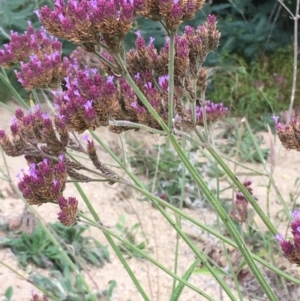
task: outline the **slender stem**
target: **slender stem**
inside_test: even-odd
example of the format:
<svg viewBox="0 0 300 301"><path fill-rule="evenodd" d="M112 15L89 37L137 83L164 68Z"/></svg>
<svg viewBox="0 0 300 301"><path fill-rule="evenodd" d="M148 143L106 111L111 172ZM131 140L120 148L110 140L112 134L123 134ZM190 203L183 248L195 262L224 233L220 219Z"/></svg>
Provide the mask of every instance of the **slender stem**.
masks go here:
<svg viewBox="0 0 300 301"><path fill-rule="evenodd" d="M5 108L11 112L14 113L14 110L12 109L7 105L0 101L0 106L1 106Z"/></svg>
<svg viewBox="0 0 300 301"><path fill-rule="evenodd" d="M180 197L179 210L182 210L183 208L184 197L185 189L185 182L186 178L185 173L186 171L184 165L182 169L181 186L181 193ZM180 237L178 233L176 233L176 239L175 256L174 273L177 274L178 263L178 259ZM175 217L177 225L181 228L181 216L176 214L175 213ZM176 283L176 279L173 279L173 281L172 296L173 296L175 292ZM184 138L182 144L184 149L186 142Z"/></svg>
<svg viewBox="0 0 300 301"><path fill-rule="evenodd" d="M233 241L227 237L224 236L218 232L211 228L201 223L197 220L193 218L189 215L175 207L169 203L163 200L149 192L149 191L134 185L129 185L134 189L141 192L143 194L153 201L157 201L161 206L164 206L173 211L184 218L197 226L202 229L206 232L211 234L236 249L238 249L238 245ZM282 271L257 255L251 253L252 258L269 269L285 278L290 281L300 286L300 280Z"/></svg>
<svg viewBox="0 0 300 301"><path fill-rule="evenodd" d="M239 156L240 150L242 139L244 132L244 122L241 122L239 128L238 134L238 138L236 148L235 156L235 160L237 163ZM232 201L234 204L234 193L235 193L234 189L234 185L232 185ZM234 164L233 171L236 175L236 172L237 164Z"/></svg>
<svg viewBox="0 0 300 301"><path fill-rule="evenodd" d="M294 18L294 15L293 14L289 9L284 3L282 0L278 0L279 3L280 1L280 3L287 11L290 15L290 16Z"/></svg>
<svg viewBox="0 0 300 301"><path fill-rule="evenodd" d="M180 147L177 141L173 135L169 134L170 140L176 150L182 161L201 190L213 206L216 212L221 219L224 224L232 237L237 244L238 248L242 254L250 269L266 294L270 300L278 300L273 291L267 282L260 270L255 263L245 243L241 238L235 226L228 215L225 211L220 203L213 195L203 180L200 176L198 172L188 159L185 154ZM220 164L220 163L224 163L219 156L216 156L216 152L209 146L209 151L216 160L222 167L224 169L224 165L226 169L225 172L230 176L232 173L234 182L238 182L244 189L242 190L246 190L253 201L255 202L246 188L237 180L228 167L224 164ZM267 218L265 218L267 225L275 230L274 226L270 222ZM258 209L262 212L260 208Z"/></svg>
<svg viewBox="0 0 300 301"><path fill-rule="evenodd" d="M298 55L298 27L299 11L300 1L298 0L297 0L295 14L293 14L281 0L278 0L281 4L288 12L290 15L294 20L294 52L293 57L294 55L293 70L293 79L291 95L290 104L287 117L287 124L289 123L292 115L292 111L293 109L295 96L297 80L297 75Z"/></svg>
<svg viewBox="0 0 300 301"><path fill-rule="evenodd" d="M181 294L184 288L184 284L183 283L179 283L175 289L170 300L171 301L178 301ZM198 259L197 258L185 273L183 277L186 281L188 280L196 268L200 263L200 260Z"/></svg>
<svg viewBox="0 0 300 301"><path fill-rule="evenodd" d="M29 106L28 105L19 94L10 83L4 76L1 72L0 74L0 78L4 83L11 91L15 97L16 97L20 104L21 105L25 108L29 109Z"/></svg>
<svg viewBox="0 0 300 301"><path fill-rule="evenodd" d="M168 102L168 125L169 129L172 129L173 125L174 111L174 67L175 47L175 32L171 32L169 38L170 38L169 43L169 62L168 66L169 78Z"/></svg>
<svg viewBox="0 0 300 301"><path fill-rule="evenodd" d="M33 98L35 101L35 103L40 105L40 101L36 91L34 88L31 92L32 92Z"/></svg>
<svg viewBox="0 0 300 301"><path fill-rule="evenodd" d="M101 180L91 179L90 181L111 181L120 183L124 183L124 181L120 178L114 178L107 176L104 174L100 172L98 172L92 169L88 168L83 165L77 160L69 153L67 153L70 158L80 165L81 165L82 169L83 170L87 171L96 175L102 178L104 178L104 180L103 179ZM58 159L56 158L55 158L56 160ZM88 180L87 182L89 182Z"/></svg>
<svg viewBox="0 0 300 301"><path fill-rule="evenodd" d="M10 40L11 37L6 33L2 27L0 27L0 31L3 35L4 37Z"/></svg>
<svg viewBox="0 0 300 301"><path fill-rule="evenodd" d="M244 119L243 119L246 125L246 127L252 139L254 145L259 155L261 162L263 165L269 179L273 188L275 191L285 211L285 213L288 218L290 217L290 213L288 208L276 184L272 173L271 173L269 168L268 167L260 149L258 145L257 140L253 133L248 121L245 117Z"/></svg>
<svg viewBox="0 0 300 301"><path fill-rule="evenodd" d="M8 77L4 67L2 66L0 67L1 71L1 72L9 83L10 83L10 81Z"/></svg>
<svg viewBox="0 0 300 301"><path fill-rule="evenodd" d="M98 55L98 58L111 68L113 70L116 72L117 68L115 65L114 65L108 60L100 54L98 52L94 52L97 57Z"/></svg>
<svg viewBox="0 0 300 301"><path fill-rule="evenodd" d="M114 241L108 233L104 231L103 233L113 249L129 275L134 283L136 287L145 301L150 301L150 300L144 291L139 282L135 276L133 272L117 246ZM84 201L91 213L96 223L102 222L100 222L100 218L98 215L87 197L81 187L78 183L74 183L74 184Z"/></svg>
<svg viewBox="0 0 300 301"><path fill-rule="evenodd" d="M191 119L193 126L196 126L197 119L196 114L196 107L197 91L197 80L198 79L194 78L192 80L192 88L195 94L195 96L193 100L191 96Z"/></svg>
<svg viewBox="0 0 300 301"><path fill-rule="evenodd" d="M82 214L80 214L81 217L89 221L90 225L92 225L102 230L104 234L106 233L115 238L119 240L123 243L127 245L131 248L136 252L138 253L148 260L162 270L172 277L198 293L203 296L207 299L212 301L216 301L213 298L208 295L203 291L186 281L168 269L156 260L150 256L145 252L138 248L133 244L126 240L122 237L116 234L112 231L105 227L95 223Z"/></svg>
<svg viewBox="0 0 300 301"><path fill-rule="evenodd" d="M136 128L144 130L157 134L162 135L166 135L164 131L159 130L151 128L145 125L141 124L134 123L129 121L117 120L110 120L109 123L109 125L115 126L119 126L130 127Z"/></svg>
<svg viewBox="0 0 300 301"><path fill-rule="evenodd" d="M158 261L159 255L158 251L157 234L156 228L154 224L154 219L153 214L151 209L150 211L150 216L154 239L155 247L156 260ZM156 165L153 183L152 185L151 192L154 193L154 191L157 179L157 176L159 168L160 157L161 149L161 145L159 145L158 148L158 152L156 161ZM160 295L160 289L159 282L160 278L159 276L159 272L158 267L156 272L157 272L156 276L157 282L157 296L156 300L159 301Z"/></svg>
<svg viewBox="0 0 300 301"><path fill-rule="evenodd" d="M17 275L22 279L28 282L38 289L39 290L44 293L45 296L49 297L54 300L61 301L57 297L52 294L49 294L49 290L47 290L39 286L34 282L29 279L25 276L20 273L16 270L11 267L11 265L9 265L2 261L0 261L0 265L1 264L6 267L6 268L10 270Z"/></svg>
<svg viewBox="0 0 300 301"><path fill-rule="evenodd" d="M205 89L201 94L201 102L203 117L203 123L206 136L208 137L209 134L207 121L206 106L205 91Z"/></svg>
<svg viewBox="0 0 300 301"><path fill-rule="evenodd" d="M207 149L210 153L215 159L230 178L234 183L237 187L243 194L247 200L251 205L273 235L277 235L277 230L264 213L263 211L243 184L237 179L235 175L228 167L225 162L221 159L217 153L212 147L208 146Z"/></svg>
<svg viewBox="0 0 300 301"><path fill-rule="evenodd" d="M225 282L220 278L219 274L215 272L215 271L210 264L196 246L192 243L188 237L172 219L169 215L163 208L157 200L158 198L150 197L156 207L165 218L175 230L182 238L196 255L205 265L210 272L218 282L223 289L232 300L236 300L234 296ZM145 187L129 170L124 168L124 170L137 186L136 185L136 189L140 188L143 193L148 196L153 196L153 194L148 191ZM96 134L90 131L91 134L99 143L120 165L120 166L124 167L123 163L120 160L103 142L102 140L98 138ZM133 185L128 185L131 186ZM168 202L163 202L166 203Z"/></svg>
<svg viewBox="0 0 300 301"><path fill-rule="evenodd" d="M151 105L147 99L137 86L127 71L122 75L126 79L128 83L136 93L139 98L163 129L168 135L170 141L184 164L199 187L203 192L214 208L236 243L250 269L270 300L277 300L277 298L264 277L253 260L249 251L245 243L241 238L232 221L219 202L213 195L201 177L200 177L198 172L188 159L180 147L174 135L168 131L169 129ZM254 201L248 191L233 175L234 181L239 183L243 190L248 193L246 197ZM275 229L268 219L266 218L267 224L272 228L273 232ZM219 159L224 163L218 155L215 159L218 158L217 162L221 165L218 161ZM136 178L128 173L133 180ZM226 170L231 172L225 164ZM218 275L214 275L218 281ZM180 231L180 228L175 230ZM262 211L259 207L258 209L262 212ZM141 185L137 182L138 185Z"/></svg>

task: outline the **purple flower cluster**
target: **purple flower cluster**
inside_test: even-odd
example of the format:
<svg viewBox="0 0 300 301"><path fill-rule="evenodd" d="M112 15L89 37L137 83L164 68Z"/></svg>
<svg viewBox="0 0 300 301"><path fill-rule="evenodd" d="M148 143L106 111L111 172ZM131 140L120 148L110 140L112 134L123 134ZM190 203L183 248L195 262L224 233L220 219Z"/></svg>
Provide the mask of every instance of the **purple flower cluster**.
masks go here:
<svg viewBox="0 0 300 301"><path fill-rule="evenodd" d="M11 34L11 39L10 43L4 45L4 48L0 50L0 65L9 68L17 63L21 63L21 71L16 73L19 80L26 90L31 90L37 88L44 87L57 88L61 80L65 75L65 71L68 65L68 59L61 59L62 44L56 38L48 37L44 28L36 32L29 22L29 27L25 33L21 35L13 32Z"/></svg>
<svg viewBox="0 0 300 301"><path fill-rule="evenodd" d="M113 118L118 114L120 107L118 101L118 93L117 88L114 83L114 77L109 75L106 79L98 73L97 69L89 69L81 70L74 66L74 70L75 74L74 78L70 80L66 77L66 84L67 90L62 93L55 93L55 101L58 112L58 117L63 120L71 131L83 132L88 129L94 129L100 126L108 126L108 118L109 114Z"/></svg>
<svg viewBox="0 0 300 301"><path fill-rule="evenodd" d="M203 6L204 0L189 0L185 1L173 0L148 0L140 1L142 0L137 0L138 5L136 5L136 9L137 13L147 18L151 19L155 21L159 20L163 20L167 29L172 32L176 30L181 23L186 19L193 19L197 11Z"/></svg>
<svg viewBox="0 0 300 301"><path fill-rule="evenodd" d="M244 196L241 192L239 192L236 194L236 198L234 202L234 209L231 210L230 213L231 218L236 221L240 223L246 222L248 217L248 202ZM243 184L252 196L253 194L253 190L251 186L252 185L252 181L248 180L249 181L245 181Z"/></svg>
<svg viewBox="0 0 300 301"><path fill-rule="evenodd" d="M89 51L93 51L95 43L99 40L99 32L108 46L113 51L117 46L119 41L123 39L125 35L130 29L135 17L134 10L134 1L118 1L96 0L89 1L85 0L80 1L74 0L70 0L66 3L62 0L56 0L54 4L54 8L53 12L48 6L43 6L37 14L41 22L50 33L57 37L66 39L76 43L85 45Z"/></svg>
<svg viewBox="0 0 300 301"><path fill-rule="evenodd" d="M57 51L48 55L46 54L40 58L36 55L30 55L28 64L21 61L21 71L19 72L15 71L18 80L26 90L32 90L36 88L43 88L47 87L54 88L58 88L61 80L64 75L64 70L68 69L69 61L65 58L62 62L60 53Z"/></svg>
<svg viewBox="0 0 300 301"><path fill-rule="evenodd" d="M185 26L184 35L187 38L190 51L189 50L190 67L191 65L190 71L193 75L197 75L208 53L214 50L218 46L220 37L220 33L216 27L217 24L215 15L209 15L204 25L200 25L195 29L189 26Z"/></svg>
<svg viewBox="0 0 300 301"><path fill-rule="evenodd" d="M58 218L60 222L66 226L72 226L76 221L77 214L78 208L78 202L76 198L72 197L70 197L67 199L62 196L58 198L58 204L61 210L58 214Z"/></svg>
<svg viewBox="0 0 300 301"><path fill-rule="evenodd" d="M0 130L0 144L7 155L14 156L28 155L35 156L38 158L41 153L48 153L55 156L65 152L65 148L68 142L69 138L65 123L59 120L55 121L56 128L59 134L59 139L57 135L51 119L49 115L42 112L39 106L33 106L26 116L21 109L17 109L15 113L15 117L10 128L12 136L12 141L3 130ZM38 149L37 146L39 143L43 144L42 149Z"/></svg>
<svg viewBox="0 0 300 301"><path fill-rule="evenodd" d="M275 237L279 243L281 248L284 255L291 263L295 263L300 266L300 212L299 210L295 210L291 215L293 220L290 227L291 227L293 237L293 241L283 239L283 237L281 234L277 234Z"/></svg>
<svg viewBox="0 0 300 301"><path fill-rule="evenodd" d="M18 186L24 197L27 200L28 204L35 205L42 205L43 203L55 200L60 196L65 188L66 179L67 179L66 167L64 163L64 158L61 154L59 157L59 162L55 163L48 159L47 158L37 164L35 163L31 163L28 171L23 171L23 174L18 174L19 181Z"/></svg>
<svg viewBox="0 0 300 301"><path fill-rule="evenodd" d="M139 127L131 127L132 123L141 124L153 129L161 130L161 126L145 107L142 101L125 79L130 76L160 117L167 123L169 108L169 60L170 41L169 37L160 51L156 50L153 37L147 44L140 31L136 31L135 49L130 50L124 57L124 38L129 31L137 14L163 23L167 33L175 37L173 113L176 121L180 121L183 128L189 129L195 126L191 121L191 115L184 99L195 101L198 92L204 92L206 88L206 69L202 67L202 63L207 54L218 45L220 35L216 28L216 17L209 14L205 24L194 29L188 27L182 36L175 34L180 24L186 19L192 19L198 9L202 7L204 0L67 0L55 0L53 10L46 6L36 12L42 24L55 38L48 38L45 29L35 32L30 23L27 31L22 36L12 32L11 41L0 50L0 64L8 68L20 63L20 70L15 72L19 82L28 90L39 88L49 88L53 90L56 112L52 117L43 113L39 107L35 106L26 113L17 109L11 128L11 138L4 131L0 130L0 143L5 153L11 156L24 156L29 166L29 170L19 175L19 188L29 204L41 205L46 202L57 202L61 211L57 218L64 224L70 227L76 220L78 201L74 198L65 198L63 194L68 176L83 183L94 180L79 171L87 168L80 163L73 161L66 155L68 149L85 153L102 176L111 184L122 181L121 177L100 162L94 143L88 139L86 151L77 140L69 138L69 132L81 133L89 129L94 130L101 126L110 126L110 130L116 133ZM197 125L202 125L204 109L209 123L225 116L227 109L221 104L214 104L207 100L205 106L196 108ZM82 46L83 51L77 51L69 60L61 58L62 46L57 38L66 39ZM63 80L63 89L59 86Z"/></svg>
<svg viewBox="0 0 300 301"><path fill-rule="evenodd" d="M205 109L206 118L207 122L213 122L224 117L227 114L228 108L226 107L221 103L219 103L215 104L208 100L207 100L204 107L202 106L198 106L196 107L196 111L197 123L199 124L203 124L203 115Z"/></svg>
<svg viewBox="0 0 300 301"><path fill-rule="evenodd" d="M21 61L27 61L30 55L37 54L43 55L43 53L49 54L56 51L61 52L62 44L56 39L47 37L45 29L36 32L32 26L30 22L28 24L29 26L27 30L21 35L15 32L11 31L11 39L10 43L4 45L4 48L0 50L0 64L3 66L8 68L17 63Z"/></svg>

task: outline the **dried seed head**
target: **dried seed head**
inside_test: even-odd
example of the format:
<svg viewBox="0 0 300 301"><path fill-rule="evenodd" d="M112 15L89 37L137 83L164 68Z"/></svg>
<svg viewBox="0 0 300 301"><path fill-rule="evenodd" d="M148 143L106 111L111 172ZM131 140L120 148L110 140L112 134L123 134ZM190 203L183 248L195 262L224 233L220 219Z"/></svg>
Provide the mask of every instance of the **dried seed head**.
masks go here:
<svg viewBox="0 0 300 301"><path fill-rule="evenodd" d="M137 0L135 3L135 8L137 13L147 18L157 21L163 19L164 22L168 30L172 32L176 30L182 22L186 19L193 19L197 11L201 8L204 3L204 0L156 0L144 0L146 1Z"/></svg>
<svg viewBox="0 0 300 301"><path fill-rule="evenodd" d="M197 86L199 89L200 93L201 93L205 92L207 85L207 68L203 67L202 66L198 74L197 81Z"/></svg>
<svg viewBox="0 0 300 301"><path fill-rule="evenodd" d="M236 198L234 202L234 208L230 211L230 215L232 219L240 223L246 222L248 217L248 202L244 196L241 192L239 192L236 194ZM249 181L245 181L243 184L252 196L253 195L253 191L252 187L250 187L252 183L252 181L248 180Z"/></svg>
<svg viewBox="0 0 300 301"><path fill-rule="evenodd" d="M192 75L197 76L198 73L208 53L214 50L218 46L220 37L220 33L216 27L216 17L213 15L209 15L204 25L198 26L196 30L189 26L185 26L184 36L187 38L189 47L190 71Z"/></svg>
<svg viewBox="0 0 300 301"><path fill-rule="evenodd" d="M57 135L51 120L48 114L44 114L38 106L36 106L31 108L26 116L21 110L17 110L11 127L12 139L11 141L4 131L0 131L0 144L3 148L6 154L10 156L17 156L31 154L39 155L38 144L44 144L39 148L47 154L57 156L61 153L65 152L66 143L68 142L68 134L62 124L58 131L59 135Z"/></svg>
<svg viewBox="0 0 300 301"><path fill-rule="evenodd" d="M292 149L299 151L300 151L300 117L299 115L296 117L291 119L290 123L287 125L285 125L279 122L279 118L280 117L276 116L273 117L275 124L278 136L282 144L285 148L289 150Z"/></svg>
<svg viewBox="0 0 300 301"><path fill-rule="evenodd" d="M78 209L78 202L75 197L70 197L66 199L62 196L58 198L58 203L61 210L62 211L58 213L58 218L60 222L64 225L68 227L73 225L76 222Z"/></svg>

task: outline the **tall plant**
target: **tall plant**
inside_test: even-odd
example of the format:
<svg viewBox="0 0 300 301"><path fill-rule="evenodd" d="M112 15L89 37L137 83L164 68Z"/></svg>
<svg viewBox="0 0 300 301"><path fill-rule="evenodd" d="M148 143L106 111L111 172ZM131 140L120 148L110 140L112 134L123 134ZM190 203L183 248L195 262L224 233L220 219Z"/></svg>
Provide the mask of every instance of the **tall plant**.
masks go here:
<svg viewBox="0 0 300 301"><path fill-rule="evenodd" d="M100 229L122 263L143 299L151 300L114 240L118 239L171 276L175 279L171 299L177 301L185 285L209 300L215 300L204 291L190 283L188 279L200 260L232 301L238 299L201 249L194 244L181 228L179 221L175 222L165 207L216 236L224 242L238 249L269 300L279 300L258 265L257 261L281 275L299 284L298 280L277 269L271 264L252 254L240 234L230 216L224 209L217 194L212 191L190 161L180 143L181 137L189 140L207 151L216 165L220 166L245 198L244 203L250 204L273 235L277 234L277 230L248 190L238 179L219 155L212 142L212 123L226 115L227 109L221 104L213 104L205 99L207 71L202 65L207 55L218 46L220 36L215 15L209 15L205 23L195 28L186 25L183 34L178 35L178 28L184 20L194 18L195 14L203 5L204 0L173 1L139 0L135 1L77 0L56 0L53 9L45 5L36 13L45 29L35 31L31 24L23 35L12 34L10 43L0 51L0 64L8 69L20 63L20 71L16 72L18 79L25 89L32 92L36 105L29 107L20 96L19 101L26 108L16 110L14 120L11 126L11 136L4 131L0 130L0 143L5 153L10 156L23 156L29 166L28 170L20 174L18 187L29 206L51 203L59 208L59 219L65 226L71 226L78 221L83 221ZM222 224L226 227L231 239L226 238L183 212L160 198L152 194L94 131L101 126L108 126L111 131L118 134L131 129L164 135L175 150L191 177L213 207ZM101 221L101 217L78 183L104 180L113 185L117 182L133 189L148 197L177 233L178 240L182 239L194 253L197 259L182 278L162 264L106 227ZM134 49L125 52L124 40L137 15L162 24L167 36L163 47L158 53L153 44L153 38L147 43L138 30ZM96 143L106 150L127 175L126 179L100 161L97 151ZM38 88L52 93L55 106L54 116L44 113L39 105ZM65 189L68 182L73 182L90 211L92 218L79 212L77 198L66 195ZM65 39L81 46L82 50L75 52L69 59L61 57L62 43L56 38ZM74 152L85 154L91 161L92 167L75 159ZM78 134L89 131L90 135L85 137L85 142L80 142ZM88 57L91 67L87 67L84 63ZM10 86L2 73L1 79Z"/></svg>

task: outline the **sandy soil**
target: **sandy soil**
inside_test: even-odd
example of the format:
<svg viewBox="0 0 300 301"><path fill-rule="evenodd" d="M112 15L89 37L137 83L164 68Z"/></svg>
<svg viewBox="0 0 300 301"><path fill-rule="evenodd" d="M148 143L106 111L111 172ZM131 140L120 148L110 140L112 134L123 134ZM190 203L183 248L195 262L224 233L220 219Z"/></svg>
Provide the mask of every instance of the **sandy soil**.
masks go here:
<svg viewBox="0 0 300 301"><path fill-rule="evenodd" d="M113 229L118 221L121 214L125 215L129 226L141 221L142 228L149 240L149 246L153 251L150 255L156 258L169 269L173 270L176 235L173 229L162 217L159 212L148 203L138 201L139 195L124 189L116 184L112 186L106 184L90 183L81 185L92 203L95 209L101 216L103 224ZM118 259L110 248L111 263L105 264L104 268L96 268L88 265L85 269L86 280L94 287L95 282L100 290L107 288L109 280L116 280L117 284L112 300L119 301L127 300L138 301L142 300L132 282L126 273ZM172 278L144 260L132 258L127 261L152 300L169 300L172 286ZM289 194L295 190L295 181L300 173L300 154L293 151L289 152L283 149L277 143L276 148L276 167L274 173L274 177L280 191L289 205ZM9 285L14 286L14 300L22 301L30 300L31 291L34 287L0 264L0 297ZM0 188L5 197L1 199L0 214L1 221L7 220L21 213L24 207L22 200L13 198L8 183L0 180ZM220 290L214 279L207 275L196 274L191 277L190 282L212 296L217 300L230 300L224 295L220 295ZM266 210L266 197L268 181L265 177L252 177L254 193L263 209ZM178 274L182 275L194 260L194 254L185 243L181 242L179 256ZM33 266L29 266L26 271L18 267L15 257L9 249L1 249L0 254L0 261L4 262L26 276L37 269ZM183 209L193 217L211 224L215 221L215 216L211 210L207 208ZM52 222L56 221L58 209L55 205L46 204L36 209L45 222ZM270 201L271 215L274 222L278 223L282 207L273 189L270 194ZM6 157L12 178L16 182L15 175L19 172L20 168L25 167L25 160L21 158L14 158ZM187 221L183 221L183 230L203 242L209 239L207 235ZM13 116L7 110L0 108L0 129L7 129ZM180 300L187 301L201 301L205 299L186 287ZM118 136L102 129L99 136L107 142L119 146ZM101 231L92 229L91 234L101 242L108 245ZM69 184L65 196L76 196L80 199L74 186ZM103 162L113 162L102 150L99 151ZM246 164L253 169L263 171L263 165ZM265 228L256 215L257 226L264 232ZM278 227L279 231L285 231L286 223L281 223ZM87 211L82 200L80 200L80 209ZM4 167L4 160L0 157L0 168ZM264 134L267 147L269 143L268 135ZM241 180L248 179L250 176L240 175ZM151 146L154 138L147 136ZM237 168L237 173L242 172L242 168ZM199 161L203 159L199 153ZM196 245L202 242L195 241ZM141 139L143 134L138 134ZM171 211L167 211L172 215Z"/></svg>

